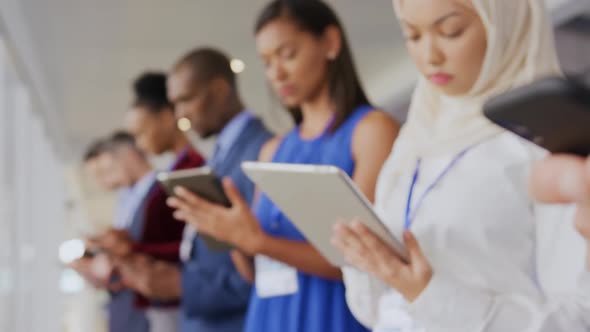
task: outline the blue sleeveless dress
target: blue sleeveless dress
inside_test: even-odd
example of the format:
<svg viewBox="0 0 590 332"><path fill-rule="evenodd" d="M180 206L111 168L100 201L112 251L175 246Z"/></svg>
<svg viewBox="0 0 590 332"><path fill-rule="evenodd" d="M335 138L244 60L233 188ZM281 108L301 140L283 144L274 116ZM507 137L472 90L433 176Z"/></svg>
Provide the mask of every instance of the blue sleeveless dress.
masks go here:
<svg viewBox="0 0 590 332"><path fill-rule="evenodd" d="M344 286L342 282L336 282L297 271L298 290L295 294L269 298L258 297L256 290L252 292L246 323L245 332L368 332L353 316L346 303ZM274 157L272 162L333 165L339 167L352 177L355 165L352 154L352 137L358 122L374 108L367 105L357 108L341 126L333 133L326 132L313 140L305 140L300 137L299 128L292 130L282 141ZM296 241L306 241L302 234L295 227L265 195L261 195L255 210L262 227L269 235Z"/></svg>

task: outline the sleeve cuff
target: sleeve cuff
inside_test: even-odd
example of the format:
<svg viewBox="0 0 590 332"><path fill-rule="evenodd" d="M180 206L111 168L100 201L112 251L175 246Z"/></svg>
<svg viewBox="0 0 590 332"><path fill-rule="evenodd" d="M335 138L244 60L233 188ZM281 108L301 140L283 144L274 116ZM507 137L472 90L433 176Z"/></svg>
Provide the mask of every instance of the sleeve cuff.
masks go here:
<svg viewBox="0 0 590 332"><path fill-rule="evenodd" d="M408 305L408 309L411 316L428 330L431 328L438 330L443 329L468 331L470 326L475 327L473 329L484 321L492 305L492 297L484 292L473 289L463 283L450 279L435 273L428 285L415 301Z"/></svg>
<svg viewBox="0 0 590 332"><path fill-rule="evenodd" d="M382 296L388 288L385 284L363 272L351 267L346 266L342 267L343 277L346 287L346 297L349 308L353 313L356 319L368 328L373 328L378 321L379 303Z"/></svg>

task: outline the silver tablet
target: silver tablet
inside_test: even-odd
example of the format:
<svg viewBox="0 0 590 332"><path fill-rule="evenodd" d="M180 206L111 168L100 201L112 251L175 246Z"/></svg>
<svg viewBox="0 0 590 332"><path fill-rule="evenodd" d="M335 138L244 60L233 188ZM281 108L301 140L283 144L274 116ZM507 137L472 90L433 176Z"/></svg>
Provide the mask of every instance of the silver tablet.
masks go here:
<svg viewBox="0 0 590 332"><path fill-rule="evenodd" d="M377 234L403 257L407 257L403 244L391 234L374 211L371 204L345 172L335 166L249 162L244 162L241 167L245 173L282 211L297 227L301 232L320 252L332 265L341 266L345 265L345 260L343 256L330 242L333 231L333 226L340 219L348 221L358 218L364 222L368 228Z"/></svg>

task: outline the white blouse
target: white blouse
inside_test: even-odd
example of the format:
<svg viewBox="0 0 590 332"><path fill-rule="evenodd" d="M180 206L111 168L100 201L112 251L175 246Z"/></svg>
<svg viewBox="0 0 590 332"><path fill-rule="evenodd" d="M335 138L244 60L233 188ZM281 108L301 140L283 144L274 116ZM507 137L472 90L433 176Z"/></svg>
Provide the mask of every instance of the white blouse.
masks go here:
<svg viewBox="0 0 590 332"><path fill-rule="evenodd" d="M434 277L421 295L411 304L406 303L400 295L372 277L352 268L343 268L349 306L359 321L378 331L467 331L471 332L550 331L590 331L590 278L585 266L586 250L585 243L572 224L574 207L562 205L543 205L534 202L528 192L528 175L532 162L543 157L545 152L509 133L504 133L477 146L468 152L430 193L416 213L411 229L417 237L434 270ZM376 203L377 209L392 233L401 238L409 189L413 175L412 169L402 176L395 188L386 188L387 183L379 183L379 190L390 189L389 201ZM422 159L419 179L414 190L414 204L455 156Z"/></svg>

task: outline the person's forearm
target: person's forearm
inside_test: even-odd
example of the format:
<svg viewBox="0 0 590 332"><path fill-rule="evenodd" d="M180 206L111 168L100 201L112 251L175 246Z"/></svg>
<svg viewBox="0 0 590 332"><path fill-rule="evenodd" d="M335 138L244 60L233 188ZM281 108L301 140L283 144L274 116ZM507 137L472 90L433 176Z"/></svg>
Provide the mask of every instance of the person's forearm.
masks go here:
<svg viewBox="0 0 590 332"><path fill-rule="evenodd" d="M342 274L340 269L330 264L313 246L308 243L278 238L270 235L264 234L258 239L255 249L256 254L264 255L276 260L287 264L305 273L322 277L327 279L338 280L342 280Z"/></svg>
<svg viewBox="0 0 590 332"><path fill-rule="evenodd" d="M244 280L245 280L251 284L254 283L255 278L255 274L253 258L235 250L230 253L231 255L232 261L236 269Z"/></svg>
<svg viewBox="0 0 590 332"><path fill-rule="evenodd" d="M154 285L152 285L150 290L154 299L165 301L176 300L180 299L182 294L181 285L180 272L178 273L173 273L160 277L159 280L156 280Z"/></svg>
<svg viewBox="0 0 590 332"><path fill-rule="evenodd" d="M150 300L161 301L172 301L180 299L182 294L181 277L181 273L179 269L169 269L166 273L162 273L162 271L145 270L140 272L135 271L136 275L128 275L127 278L126 286L136 291Z"/></svg>

